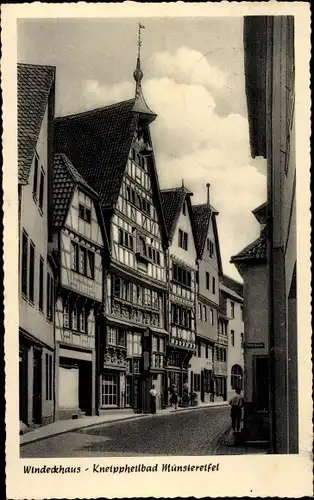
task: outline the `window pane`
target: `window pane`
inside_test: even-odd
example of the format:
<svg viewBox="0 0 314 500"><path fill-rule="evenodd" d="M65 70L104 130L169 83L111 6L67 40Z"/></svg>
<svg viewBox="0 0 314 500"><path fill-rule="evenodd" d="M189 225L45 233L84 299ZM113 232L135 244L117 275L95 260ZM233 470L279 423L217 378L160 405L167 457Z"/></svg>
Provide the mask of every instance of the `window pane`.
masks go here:
<svg viewBox="0 0 314 500"><path fill-rule="evenodd" d="M71 254L72 258L72 269L76 271L78 270L78 247L77 243L73 242L72 243L72 250Z"/></svg>
<svg viewBox="0 0 314 500"><path fill-rule="evenodd" d="M22 259L21 280L21 289L23 294L27 296L27 285L28 259L28 236L23 231L22 236Z"/></svg>
<svg viewBox="0 0 314 500"><path fill-rule="evenodd" d="M49 273L47 273L46 290L46 313L47 317L49 317L50 309L50 304L51 298L50 294L51 292L50 281L50 277Z"/></svg>
<svg viewBox="0 0 314 500"><path fill-rule="evenodd" d="M95 258L95 254L91 251L88 251L87 270L87 276L93 279L94 279Z"/></svg>
<svg viewBox="0 0 314 500"><path fill-rule="evenodd" d="M44 173L45 172L41 171L40 178L40 183L39 200L39 205L41 209L43 208L44 190Z"/></svg>
<svg viewBox="0 0 314 500"><path fill-rule="evenodd" d="M85 274L86 272L86 249L82 247L80 247L80 273Z"/></svg>
<svg viewBox="0 0 314 500"><path fill-rule="evenodd" d="M64 300L63 317L63 327L65 328L69 328L69 307L68 300Z"/></svg>
<svg viewBox="0 0 314 500"><path fill-rule="evenodd" d="M36 197L37 195L38 177L38 159L36 155L35 154L34 166L34 170L33 187L33 193Z"/></svg>
<svg viewBox="0 0 314 500"><path fill-rule="evenodd" d="M30 252L29 271L29 298L33 303L34 299L34 276L35 268L34 270L35 264L35 246L32 241L30 244Z"/></svg>
<svg viewBox="0 0 314 500"><path fill-rule="evenodd" d="M85 219L85 209L84 205L80 204L79 205L79 217L83 219Z"/></svg>
<svg viewBox="0 0 314 500"><path fill-rule="evenodd" d="M39 308L42 312L43 310L43 302L44 284L44 262L42 257L40 257L39 277Z"/></svg>
<svg viewBox="0 0 314 500"><path fill-rule="evenodd" d="M76 305L74 305L72 310L71 321L71 327L73 330L77 330L77 309Z"/></svg>
<svg viewBox="0 0 314 500"><path fill-rule="evenodd" d="M83 306L82 309L80 311L80 329L82 332L86 332L86 316L85 309Z"/></svg>

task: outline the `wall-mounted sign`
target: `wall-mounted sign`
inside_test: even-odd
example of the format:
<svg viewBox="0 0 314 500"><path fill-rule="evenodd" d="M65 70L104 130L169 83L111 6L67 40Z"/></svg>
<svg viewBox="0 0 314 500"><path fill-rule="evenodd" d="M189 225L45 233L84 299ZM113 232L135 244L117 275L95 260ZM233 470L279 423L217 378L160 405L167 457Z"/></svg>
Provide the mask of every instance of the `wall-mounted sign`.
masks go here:
<svg viewBox="0 0 314 500"><path fill-rule="evenodd" d="M244 347L247 348L265 348L265 343L263 342L247 342L249 343L244 343Z"/></svg>

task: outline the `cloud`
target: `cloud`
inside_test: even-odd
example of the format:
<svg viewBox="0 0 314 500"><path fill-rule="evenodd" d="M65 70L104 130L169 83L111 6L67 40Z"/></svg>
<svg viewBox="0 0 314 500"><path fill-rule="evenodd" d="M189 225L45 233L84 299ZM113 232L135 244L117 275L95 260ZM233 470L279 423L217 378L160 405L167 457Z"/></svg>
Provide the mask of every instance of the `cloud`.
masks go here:
<svg viewBox="0 0 314 500"><path fill-rule="evenodd" d="M130 98L134 92L134 86L131 82L127 81L111 86L102 85L98 81L90 79L85 82L84 89L84 93L89 103L92 104L98 102L102 105L109 103L120 102L118 101Z"/></svg>
<svg viewBox="0 0 314 500"><path fill-rule="evenodd" d="M259 227L250 211L266 200L266 171L265 162L257 162L256 167L250 156L248 122L245 117L237 113L231 113L226 116L221 116L215 112L216 104L215 91L221 92L227 83L227 76L217 68L213 68L198 52L183 47L173 54L162 52L154 55L154 77L143 81L144 94L149 105L158 115L156 120L151 126L151 130L158 172L161 188L179 186L183 177L186 185L194 192L193 203L204 203L206 199L206 183L211 182L211 202L219 212L218 224L224 271L234 277L239 277L233 265L229 264L230 258L258 236ZM109 87L92 80L85 82L84 91L90 108L93 105L99 106L128 99L134 95L134 84L128 81Z"/></svg>
<svg viewBox="0 0 314 500"><path fill-rule="evenodd" d="M228 75L215 66L211 66L204 55L199 52L186 47L179 47L173 55L168 52L163 52L155 53L152 59L153 69L157 75L167 77L173 79L176 83L183 84L199 84L211 90L219 90L227 85Z"/></svg>

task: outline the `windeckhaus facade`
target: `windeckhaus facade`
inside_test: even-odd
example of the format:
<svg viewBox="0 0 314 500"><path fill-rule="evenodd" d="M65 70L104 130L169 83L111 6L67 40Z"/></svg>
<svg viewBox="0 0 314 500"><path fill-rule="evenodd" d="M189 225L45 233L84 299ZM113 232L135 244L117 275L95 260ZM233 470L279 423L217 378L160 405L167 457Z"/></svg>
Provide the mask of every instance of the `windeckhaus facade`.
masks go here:
<svg viewBox="0 0 314 500"><path fill-rule="evenodd" d="M167 374L168 388L175 386L178 391L179 397L183 397L183 388L188 395L188 387L192 387L189 378L189 366L191 358L195 352L195 331L196 327L195 318L196 294L196 262L195 229L191 201L192 192L183 186L181 187L162 191L162 199L169 240L168 271L169 287L168 306L169 338L167 350Z"/></svg>
<svg viewBox="0 0 314 500"><path fill-rule="evenodd" d="M192 206L193 218L196 237L197 261L196 288L197 292L196 299L196 351L191 360L191 392L196 392L200 401L205 402L213 401L215 392L220 395L221 391L215 391L215 377L221 375L219 370L215 370L217 363L217 352L215 348L218 338L219 294L219 285L222 273L222 267L216 218L218 213L210 204L209 190L210 186L207 184L207 203ZM221 384L216 382L217 389L221 388Z"/></svg>
<svg viewBox="0 0 314 500"><path fill-rule="evenodd" d="M73 162L81 175L99 195L100 201L110 243L111 261L104 281L104 316L99 331L99 363L98 370L99 412L112 408L134 408L137 412L148 411L150 387L155 384L159 396L157 405L161 406L166 389L165 366L166 345L168 335L166 327L166 258L167 238L149 126L157 117L148 107L143 96L141 82L143 75L138 57L134 78L136 83L135 98L110 106L72 116L57 119L55 124L57 152L66 154Z"/></svg>
<svg viewBox="0 0 314 500"><path fill-rule="evenodd" d="M53 154L51 149L54 117L55 67L24 64L18 64L17 70L18 98L18 188L19 210L19 358L19 405L20 421L30 427L46 424L54 420L54 327L55 265L48 249L48 239L50 239L49 214L51 207L51 195Z"/></svg>
<svg viewBox="0 0 314 500"><path fill-rule="evenodd" d="M96 375L97 319L100 313L103 300L103 269L108 257L108 245L103 218L98 196L78 173L68 158L63 154L55 154L54 159L52 225L53 229L53 254L58 264L58 291L56 303L55 336L56 348L56 387L55 400L57 420L95 414L97 401L96 386Z"/></svg>

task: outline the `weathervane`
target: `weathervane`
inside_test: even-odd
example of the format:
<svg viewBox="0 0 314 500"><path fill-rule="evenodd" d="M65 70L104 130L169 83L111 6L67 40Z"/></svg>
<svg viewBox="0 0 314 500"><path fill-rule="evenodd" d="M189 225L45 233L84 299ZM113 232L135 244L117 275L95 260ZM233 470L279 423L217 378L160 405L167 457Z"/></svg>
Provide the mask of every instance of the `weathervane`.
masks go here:
<svg viewBox="0 0 314 500"><path fill-rule="evenodd" d="M138 58L140 58L140 49L142 44L141 35L141 30L146 29L145 26L140 23L139 22L138 33L138 40L137 44L138 48Z"/></svg>
<svg viewBox="0 0 314 500"><path fill-rule="evenodd" d="M134 79L136 83L136 87L135 96L138 97L140 93L141 89L141 81L143 78L143 73L141 69L140 62L140 49L142 44L141 35L141 30L145 29L145 25L144 27L141 23L139 23L138 32L138 40L137 44L138 48L137 61L136 68L133 74Z"/></svg>

